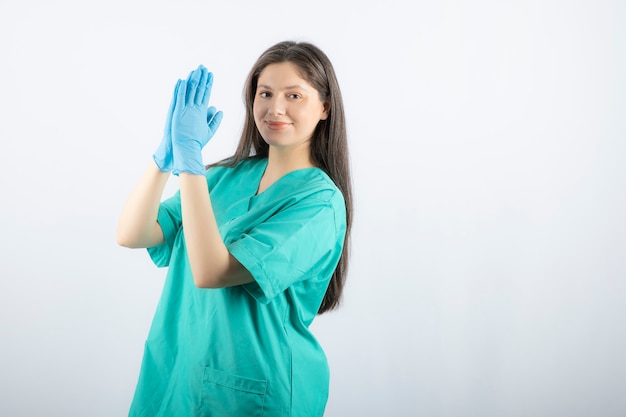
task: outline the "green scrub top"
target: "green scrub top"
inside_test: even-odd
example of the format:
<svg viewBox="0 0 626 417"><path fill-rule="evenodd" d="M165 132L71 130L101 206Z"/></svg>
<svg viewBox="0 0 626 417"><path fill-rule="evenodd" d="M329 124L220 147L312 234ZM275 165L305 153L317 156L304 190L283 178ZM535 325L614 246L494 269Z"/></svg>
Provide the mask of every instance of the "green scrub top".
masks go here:
<svg viewBox="0 0 626 417"><path fill-rule="evenodd" d="M214 167L208 170L206 176L215 215L221 235L229 251L253 275L254 283L219 289L200 289L195 286L186 254L179 193L161 203L157 218L166 240L162 245L147 249L156 266L169 268L161 297L146 342L139 378L129 416L155 417L160 416L266 416L321 417L328 399L329 371L325 354L309 328L319 308L342 251L346 227L346 211L342 194L330 178L319 168L301 169L285 175L260 194L256 193L267 164L267 158L249 158L232 167Z"/></svg>

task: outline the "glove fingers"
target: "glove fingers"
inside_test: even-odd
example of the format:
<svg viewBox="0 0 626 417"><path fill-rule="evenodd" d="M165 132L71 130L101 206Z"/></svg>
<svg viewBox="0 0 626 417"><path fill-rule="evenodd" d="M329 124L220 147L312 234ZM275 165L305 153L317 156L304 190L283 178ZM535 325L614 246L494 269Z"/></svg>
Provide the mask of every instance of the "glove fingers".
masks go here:
<svg viewBox="0 0 626 417"><path fill-rule="evenodd" d="M197 69L192 71L189 75L187 79L186 94L186 101L184 102L187 106L191 106L195 104L198 87L202 77L203 67L199 66Z"/></svg>
<svg viewBox="0 0 626 417"><path fill-rule="evenodd" d="M207 117L207 123L210 133L210 137L218 129L220 125L223 118L223 111L217 111L215 107L211 106L208 110Z"/></svg>
<svg viewBox="0 0 626 417"><path fill-rule="evenodd" d="M187 78L185 99L184 103L188 106L194 105L199 106L207 106L209 101L213 80L213 74L209 72L202 64L196 69L190 72Z"/></svg>
<svg viewBox="0 0 626 417"><path fill-rule="evenodd" d="M206 86L209 75L208 71L205 67L201 65L198 69L200 73L200 77L194 99L194 104L198 106L202 105L204 101L204 93L206 89Z"/></svg>
<svg viewBox="0 0 626 417"><path fill-rule="evenodd" d="M202 102L198 103L202 105L207 107L211 93L213 81L213 73L207 71L207 78L204 87L201 92L201 101Z"/></svg>
<svg viewBox="0 0 626 417"><path fill-rule="evenodd" d="M185 105L185 101L187 92L187 81L185 80L179 80L177 86L177 95L175 107L174 112L180 112L184 109Z"/></svg>
<svg viewBox="0 0 626 417"><path fill-rule="evenodd" d="M217 112L217 109L213 106L209 106L207 110L207 122L208 124L213 117L214 117Z"/></svg>

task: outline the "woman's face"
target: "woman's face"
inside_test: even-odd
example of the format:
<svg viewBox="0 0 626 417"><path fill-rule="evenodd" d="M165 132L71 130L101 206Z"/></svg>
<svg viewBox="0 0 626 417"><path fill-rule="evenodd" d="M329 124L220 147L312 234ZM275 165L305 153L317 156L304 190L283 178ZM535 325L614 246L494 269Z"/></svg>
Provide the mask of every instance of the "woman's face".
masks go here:
<svg viewBox="0 0 626 417"><path fill-rule="evenodd" d="M324 120L329 116L325 104L320 100L318 91L304 79L300 76L297 66L290 62L284 62L269 65L263 69L258 78L257 89L253 104L253 112L256 126L264 140L271 146L284 148L308 146L315 128L320 120Z"/></svg>

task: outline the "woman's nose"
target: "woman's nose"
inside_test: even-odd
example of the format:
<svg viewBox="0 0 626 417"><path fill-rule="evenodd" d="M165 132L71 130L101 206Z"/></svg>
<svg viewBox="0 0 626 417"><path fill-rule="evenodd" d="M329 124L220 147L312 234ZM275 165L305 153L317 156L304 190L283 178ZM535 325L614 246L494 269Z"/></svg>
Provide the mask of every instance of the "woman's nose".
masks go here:
<svg viewBox="0 0 626 417"><path fill-rule="evenodd" d="M276 97L271 101L270 105L269 110L270 115L277 116L277 115L281 115L285 113L285 108L284 101L281 99Z"/></svg>

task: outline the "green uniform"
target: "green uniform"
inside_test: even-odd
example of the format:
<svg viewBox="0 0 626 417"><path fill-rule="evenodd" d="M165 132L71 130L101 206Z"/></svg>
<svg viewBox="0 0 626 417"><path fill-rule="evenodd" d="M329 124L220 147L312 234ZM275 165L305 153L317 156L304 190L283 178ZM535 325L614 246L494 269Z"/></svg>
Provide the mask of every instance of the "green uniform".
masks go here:
<svg viewBox="0 0 626 417"><path fill-rule="evenodd" d="M206 176L215 215L222 238L230 252L254 277L254 283L219 289L200 289L195 286L188 261L181 218L180 197L178 193L161 204L158 217L166 242L147 250L157 266L169 266L167 277L146 343L140 375L129 416L153 417L230 416L273 416L322 417L328 396L329 372L325 354L308 328L317 312L342 251L346 225L345 204L341 193L329 177L319 168L302 169L287 174L260 194L255 194L267 164L267 159L251 158L233 167L215 167L208 170Z"/></svg>

